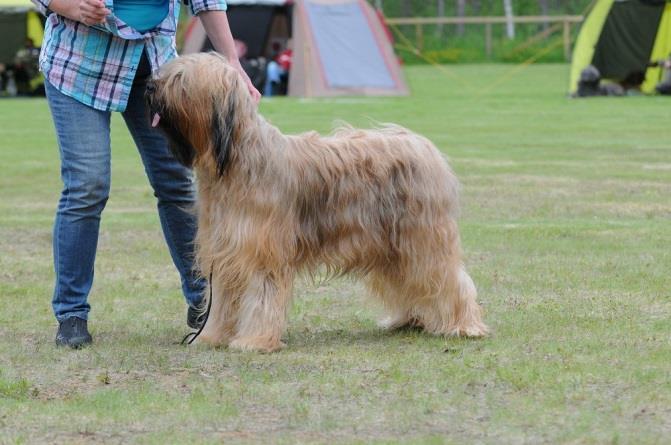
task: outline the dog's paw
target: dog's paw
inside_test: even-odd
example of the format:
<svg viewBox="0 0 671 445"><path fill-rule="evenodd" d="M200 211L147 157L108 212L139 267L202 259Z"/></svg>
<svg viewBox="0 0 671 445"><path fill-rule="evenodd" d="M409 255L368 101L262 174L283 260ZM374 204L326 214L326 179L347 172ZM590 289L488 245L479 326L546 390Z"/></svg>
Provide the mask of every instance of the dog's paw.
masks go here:
<svg viewBox="0 0 671 445"><path fill-rule="evenodd" d="M390 317L383 319L378 322L378 326L383 329L387 331L391 331L407 329L421 329L422 327L421 323L416 318L408 317L402 316L404 317Z"/></svg>
<svg viewBox="0 0 671 445"><path fill-rule="evenodd" d="M264 353L270 353L278 351L286 347L286 344L280 341L265 338L255 337L250 338L237 338L232 340L229 344L229 348L244 351L252 351Z"/></svg>
<svg viewBox="0 0 671 445"><path fill-rule="evenodd" d="M490 332L489 328L483 323L479 322L471 325L465 326L460 326L450 330L447 335L454 336L473 338L481 338L487 336Z"/></svg>
<svg viewBox="0 0 671 445"><path fill-rule="evenodd" d="M230 337L223 335L220 333L215 333L203 331L200 335L197 336L193 343L194 344L204 344L213 347L223 347L227 345Z"/></svg>

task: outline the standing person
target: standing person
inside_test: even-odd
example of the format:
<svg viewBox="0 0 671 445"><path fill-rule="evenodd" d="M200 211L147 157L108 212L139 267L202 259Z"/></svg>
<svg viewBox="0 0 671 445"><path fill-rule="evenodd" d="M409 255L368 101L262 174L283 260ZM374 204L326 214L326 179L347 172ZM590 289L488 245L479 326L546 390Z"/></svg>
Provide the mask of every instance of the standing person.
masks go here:
<svg viewBox="0 0 671 445"><path fill-rule="evenodd" d="M194 203L193 174L177 162L169 152L166 140L157 130L151 128L143 96L147 78L163 64L176 56L175 37L181 0L31 0L47 18L39 68L44 74L47 99L55 126L60 153L63 188L57 210L53 235L53 249L56 280L52 304L59 325L55 344L76 348L92 342L87 323L90 307L87 301L93 279L100 218L109 194L110 182L110 120L112 112L121 112L140 154L150 183L154 190L162 229L173 261L181 276L182 290L188 304L187 323L196 328L205 284L194 269L192 252L196 226L195 218L188 210ZM245 79L250 93L257 103L260 95L240 66L228 23L225 0L191 0L190 9L201 19L215 50L223 54Z"/></svg>
<svg viewBox="0 0 671 445"><path fill-rule="evenodd" d="M666 60L658 62L654 65L659 66L663 69L663 73L662 80L657 84L655 88L658 93L664 95L671 95L671 54Z"/></svg>
<svg viewBox="0 0 671 445"><path fill-rule="evenodd" d="M278 54L276 58L268 63L266 71L266 79L263 94L266 96L272 96L276 89L278 89L287 79L288 74L291 67L292 57L291 40L287 44L287 48Z"/></svg>

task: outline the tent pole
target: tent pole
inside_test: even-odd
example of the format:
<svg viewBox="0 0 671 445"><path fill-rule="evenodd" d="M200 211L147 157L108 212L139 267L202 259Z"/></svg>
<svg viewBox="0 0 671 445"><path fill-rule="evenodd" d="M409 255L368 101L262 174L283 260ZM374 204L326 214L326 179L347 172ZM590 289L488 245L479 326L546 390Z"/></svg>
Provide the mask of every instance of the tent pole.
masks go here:
<svg viewBox="0 0 671 445"><path fill-rule="evenodd" d="M570 36L571 28L571 23L566 19L563 23L563 34L564 54L565 60L568 61L570 60L570 50L571 40Z"/></svg>
<svg viewBox="0 0 671 445"><path fill-rule="evenodd" d="M513 14L512 0L503 0L504 9L506 21L506 31L508 39L512 40L515 36L515 28Z"/></svg>

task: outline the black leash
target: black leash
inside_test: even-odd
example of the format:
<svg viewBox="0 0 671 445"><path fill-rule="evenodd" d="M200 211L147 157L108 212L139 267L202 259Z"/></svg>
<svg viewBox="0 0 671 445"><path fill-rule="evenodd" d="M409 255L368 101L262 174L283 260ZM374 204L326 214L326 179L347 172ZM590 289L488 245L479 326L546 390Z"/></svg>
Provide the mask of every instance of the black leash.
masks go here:
<svg viewBox="0 0 671 445"><path fill-rule="evenodd" d="M202 332L206 324L209 317L210 312L212 303L212 284L213 272L211 271L209 279L209 298L208 305L207 309L205 313L205 318L203 322L198 331L189 333L184 337L180 343L182 345L188 345L192 344L195 340Z"/></svg>

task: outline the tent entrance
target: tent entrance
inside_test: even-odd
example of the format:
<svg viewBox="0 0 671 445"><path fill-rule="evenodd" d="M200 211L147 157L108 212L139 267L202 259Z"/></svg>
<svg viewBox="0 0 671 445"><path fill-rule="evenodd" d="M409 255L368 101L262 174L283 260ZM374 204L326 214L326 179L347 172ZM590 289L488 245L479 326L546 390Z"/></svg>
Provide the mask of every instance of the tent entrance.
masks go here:
<svg viewBox="0 0 671 445"><path fill-rule="evenodd" d="M291 35L291 18L293 7L290 3L282 6L258 4L248 5L242 5L230 4L227 13L231 32L235 38L245 43L247 49L246 58L257 58L262 57L271 59L281 50L286 47L287 42ZM208 51L213 50L212 44L202 30L204 42L201 47L193 49L199 51ZM185 46L185 53L193 52L189 49Z"/></svg>
<svg viewBox="0 0 671 445"><path fill-rule="evenodd" d="M623 2L614 2L602 30L596 46L592 63L600 72L602 77L624 81L631 78L640 77L639 83L641 82L648 64L660 21L664 10L664 3L653 4L640 1L627 1Z"/></svg>

